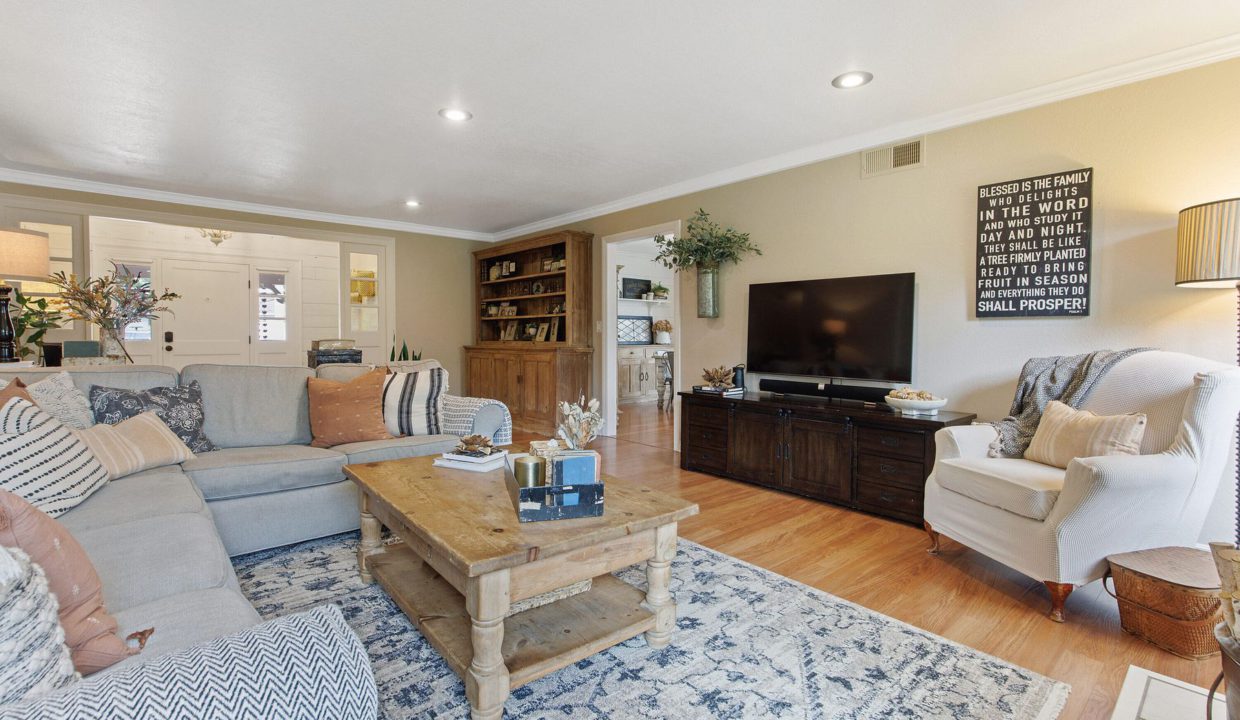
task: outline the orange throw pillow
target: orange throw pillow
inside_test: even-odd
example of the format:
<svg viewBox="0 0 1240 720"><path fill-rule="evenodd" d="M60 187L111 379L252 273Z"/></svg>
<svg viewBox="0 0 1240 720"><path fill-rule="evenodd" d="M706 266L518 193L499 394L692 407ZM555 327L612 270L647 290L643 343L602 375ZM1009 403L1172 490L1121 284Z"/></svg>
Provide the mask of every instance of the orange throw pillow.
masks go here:
<svg viewBox="0 0 1240 720"><path fill-rule="evenodd" d="M382 414L382 393L386 372L386 368L379 368L345 383L317 378L308 378L309 410L313 440L311 444L316 447L330 447L346 443L390 439Z"/></svg>
<svg viewBox="0 0 1240 720"><path fill-rule="evenodd" d="M75 668L84 675L104 669L138 652L137 648L131 648L117 635L118 623L107 611L103 601L101 580L82 547L62 524L11 492L0 490L0 545L21 548L45 573L51 591L58 599L60 620Z"/></svg>
<svg viewBox="0 0 1240 720"><path fill-rule="evenodd" d="M23 399L32 404L38 405L28 393L25 385L20 378L15 378L12 382L8 383L4 388L0 389L0 407L9 400L15 397Z"/></svg>

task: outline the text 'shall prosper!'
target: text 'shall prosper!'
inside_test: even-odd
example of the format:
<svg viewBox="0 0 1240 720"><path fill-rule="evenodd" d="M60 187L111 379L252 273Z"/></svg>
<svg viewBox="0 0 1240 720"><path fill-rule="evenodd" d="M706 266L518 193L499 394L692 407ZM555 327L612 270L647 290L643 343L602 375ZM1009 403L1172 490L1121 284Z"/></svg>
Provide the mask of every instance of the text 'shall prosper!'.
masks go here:
<svg viewBox="0 0 1240 720"><path fill-rule="evenodd" d="M1085 316L1089 314L1092 210L1092 167L983 186L978 188L976 317Z"/></svg>

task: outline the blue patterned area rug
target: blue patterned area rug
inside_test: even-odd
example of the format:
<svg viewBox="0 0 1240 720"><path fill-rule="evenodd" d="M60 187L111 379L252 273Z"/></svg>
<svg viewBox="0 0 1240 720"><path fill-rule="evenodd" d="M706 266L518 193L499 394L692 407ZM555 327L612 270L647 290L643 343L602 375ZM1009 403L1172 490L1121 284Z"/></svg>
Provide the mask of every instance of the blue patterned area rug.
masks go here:
<svg viewBox="0 0 1240 720"><path fill-rule="evenodd" d="M678 603L678 631L669 647L652 652L639 637L515 690L506 705L506 718L573 720L612 718L841 718L908 718L1048 720L1057 717L1069 693L1068 686L683 539L673 567L672 589ZM235 558L242 589L265 619L296 612L324 603L336 603L365 644L373 663L385 719L468 718L464 685L378 585L363 586L356 573L356 532ZM644 565L617 572L620 579L644 589Z"/></svg>

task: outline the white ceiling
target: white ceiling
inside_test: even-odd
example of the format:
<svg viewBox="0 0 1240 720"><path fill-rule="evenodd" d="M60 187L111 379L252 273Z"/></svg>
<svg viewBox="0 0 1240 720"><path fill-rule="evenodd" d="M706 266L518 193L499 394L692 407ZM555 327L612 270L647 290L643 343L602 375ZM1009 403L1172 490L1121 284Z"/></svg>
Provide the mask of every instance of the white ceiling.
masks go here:
<svg viewBox="0 0 1240 720"><path fill-rule="evenodd" d="M792 166L1161 73L1240 55L1240 3L1233 0L872 1L617 0L469 1L212 0L76 2L0 0L0 179L379 227L495 239ZM852 92L831 89L830 78L853 67L874 72L873 85ZM435 114L446 105L467 108L476 119L454 126ZM423 202L417 210L403 207L410 196Z"/></svg>

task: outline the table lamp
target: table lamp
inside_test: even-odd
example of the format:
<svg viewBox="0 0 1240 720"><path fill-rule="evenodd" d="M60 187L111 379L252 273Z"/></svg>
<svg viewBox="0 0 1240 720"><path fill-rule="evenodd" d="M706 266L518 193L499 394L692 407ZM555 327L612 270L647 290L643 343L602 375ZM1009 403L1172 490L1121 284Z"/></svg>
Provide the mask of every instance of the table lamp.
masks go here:
<svg viewBox="0 0 1240 720"><path fill-rule="evenodd" d="M1236 288L1240 308L1240 197L1188 207L1179 213L1177 252L1176 286L1195 288ZM1237 466L1237 494L1236 539L1240 542L1240 462ZM1237 351L1240 356L1240 323L1237 327ZM1240 424L1236 431L1240 438Z"/></svg>
<svg viewBox="0 0 1240 720"><path fill-rule="evenodd" d="M49 242L47 234L28 230L10 230L0 229L0 363L18 361L15 333L9 310L11 287L6 284L5 279L45 280L50 271L49 256Z"/></svg>

